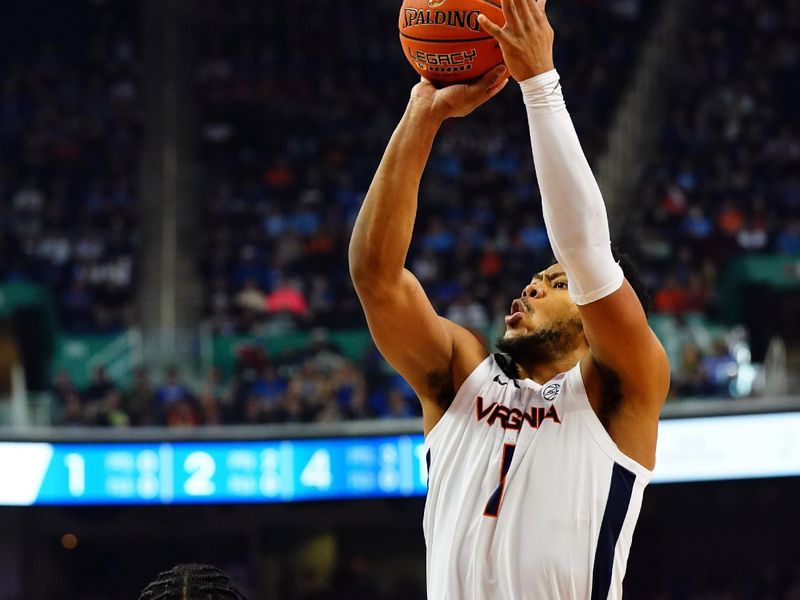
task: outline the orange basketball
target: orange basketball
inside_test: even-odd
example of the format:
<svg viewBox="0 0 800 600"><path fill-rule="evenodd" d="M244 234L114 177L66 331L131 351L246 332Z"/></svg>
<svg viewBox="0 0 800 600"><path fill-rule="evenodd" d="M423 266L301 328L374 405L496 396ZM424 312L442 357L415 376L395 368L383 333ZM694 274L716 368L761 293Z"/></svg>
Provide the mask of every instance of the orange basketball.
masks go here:
<svg viewBox="0 0 800 600"><path fill-rule="evenodd" d="M440 84L447 84L473 79L485 73L502 62L502 54L496 41L478 26L477 16L481 13L495 23L502 26L505 22L499 0L404 0L399 17L400 40L406 57L417 72L426 78Z"/></svg>

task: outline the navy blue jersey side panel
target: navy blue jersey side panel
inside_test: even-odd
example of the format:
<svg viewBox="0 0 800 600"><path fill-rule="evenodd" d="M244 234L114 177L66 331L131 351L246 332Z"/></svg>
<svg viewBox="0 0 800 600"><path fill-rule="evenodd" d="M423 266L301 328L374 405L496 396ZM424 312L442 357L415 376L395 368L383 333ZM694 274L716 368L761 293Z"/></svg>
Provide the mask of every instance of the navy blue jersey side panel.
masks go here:
<svg viewBox="0 0 800 600"><path fill-rule="evenodd" d="M607 600L611 583L615 549L628 510L636 475L615 462L613 469L609 494L600 530L593 569L591 600Z"/></svg>

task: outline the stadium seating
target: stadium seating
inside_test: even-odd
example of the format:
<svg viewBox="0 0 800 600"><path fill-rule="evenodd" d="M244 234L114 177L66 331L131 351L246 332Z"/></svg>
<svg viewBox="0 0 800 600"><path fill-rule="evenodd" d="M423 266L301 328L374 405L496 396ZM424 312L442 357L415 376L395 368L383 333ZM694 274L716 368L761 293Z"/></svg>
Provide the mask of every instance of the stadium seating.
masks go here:
<svg viewBox="0 0 800 600"><path fill-rule="evenodd" d="M0 257L0 282L35 281L48 287L56 298L62 327L71 332L104 333L120 330L132 324L136 274L137 208L140 143L140 100L136 3L48 3L37 0L4 7L0 27Z"/></svg>
<svg viewBox="0 0 800 600"><path fill-rule="evenodd" d="M202 186L209 242L201 262L206 286L206 314L218 333L268 332L293 327L323 326L333 328L364 327L363 317L349 279L346 254L351 226L392 130L400 116L416 77L402 54L396 31L397 2L372 2L369 10L350 0L324 6L307 0L268 6L252 1L239 3L235 11L222 1L202 2L203 48L197 74L197 96L201 109L198 137L206 180ZM474 118L447 124L433 153L421 191L417 229L408 260L440 312L478 330L487 329L530 278L534 268L547 266L551 256L539 210L524 112L514 85ZM552 10L558 32L557 65L563 69L569 105L590 157L597 158L604 146L604 136L612 111L631 71L638 42L657 3L607 2L553 3ZM337 36L339 24L349 35Z"/></svg>
<svg viewBox="0 0 800 600"><path fill-rule="evenodd" d="M800 4L789 0L767 3L745 2L734 12L724 0L692 4L694 25L688 35L686 53L668 101L669 112L661 131L657 156L645 171L626 232L625 245L636 255L654 297L656 311L683 319L697 313L713 320L726 312L733 298L720 295L723 282L736 259L757 254L800 255L800 119L795 108L800 100ZM721 351L688 339L679 360L673 360L673 374L679 381L699 377L701 382L684 386L683 392L714 389L710 369L690 366L714 363L714 355Z"/></svg>
<svg viewBox="0 0 800 600"><path fill-rule="evenodd" d="M204 382L186 381L178 404L159 404L147 370L140 370L131 382L116 381L100 396L89 398L86 386L64 371L55 378L65 422L107 424L183 424L320 420L418 414L411 391L386 365L368 341L341 345L342 335L364 336L364 320L348 275L346 253L352 223L414 79L395 35L396 3L384 0L365 6L349 0L323 6L309 0L273 5L244 0L232 7L220 0L203 0L195 6L196 71L198 186L205 240L198 264L205 285L204 308L209 327L229 350ZM746 3L742 13L729 11L724 0L694 6L697 27L692 29L677 84L669 90L670 116L660 135L659 154L646 169L621 244L642 263L647 284L655 292L656 328L663 333L673 359L674 395L735 395L729 373L739 360L730 333L713 324L720 308L719 285L732 258L764 252L800 255L800 140L794 107L798 100L797 2ZM7 43L0 59L0 203L0 281L40 281L53 290L63 329L75 333L115 333L131 325L136 276L141 73L135 31L139 16L126 2L88 3L77 13L16 8L30 26L26 52L9 25L0 24ZM408 264L422 282L438 311L490 341L502 325L500 319L533 270L550 262L519 93L511 86L473 118L446 123L431 157L420 194L420 209ZM601 156L610 122L658 3L589 0L550 6L558 37L556 64L562 71L568 105L590 161ZM320 360L318 346L264 353L264 341L288 339L314 329L326 349ZM303 377L313 381L306 390L297 390ZM61 19L75 24L59 33Z"/></svg>

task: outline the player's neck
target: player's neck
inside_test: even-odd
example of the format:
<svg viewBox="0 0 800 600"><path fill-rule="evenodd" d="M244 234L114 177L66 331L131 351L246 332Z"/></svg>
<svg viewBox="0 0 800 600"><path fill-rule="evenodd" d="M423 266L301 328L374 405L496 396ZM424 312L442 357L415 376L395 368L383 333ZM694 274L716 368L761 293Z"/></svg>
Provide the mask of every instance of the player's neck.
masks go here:
<svg viewBox="0 0 800 600"><path fill-rule="evenodd" d="M568 353L547 361L541 361L536 364L517 364L520 377L524 379L529 379L539 384L543 384L559 374L568 371L578 363L583 357L588 348L582 346Z"/></svg>

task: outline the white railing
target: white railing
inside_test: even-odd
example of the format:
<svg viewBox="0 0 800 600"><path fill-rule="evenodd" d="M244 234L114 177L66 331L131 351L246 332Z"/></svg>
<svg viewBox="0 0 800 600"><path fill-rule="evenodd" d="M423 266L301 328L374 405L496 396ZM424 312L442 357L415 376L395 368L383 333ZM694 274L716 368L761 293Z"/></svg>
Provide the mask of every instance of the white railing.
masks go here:
<svg viewBox="0 0 800 600"><path fill-rule="evenodd" d="M0 441L98 442L163 441L253 440L291 439L397 435L421 433L423 425L420 418L408 419L388 419L319 423L212 426L189 428L143 427L118 428L104 427L22 427L0 426ZM800 395L762 398L726 399L722 398L669 401L662 411L661 420L699 417L790 412L800 411Z"/></svg>

